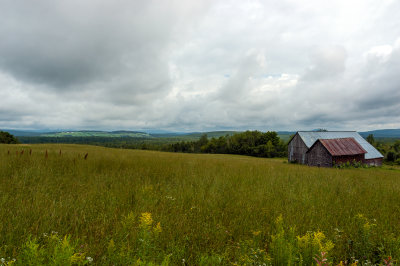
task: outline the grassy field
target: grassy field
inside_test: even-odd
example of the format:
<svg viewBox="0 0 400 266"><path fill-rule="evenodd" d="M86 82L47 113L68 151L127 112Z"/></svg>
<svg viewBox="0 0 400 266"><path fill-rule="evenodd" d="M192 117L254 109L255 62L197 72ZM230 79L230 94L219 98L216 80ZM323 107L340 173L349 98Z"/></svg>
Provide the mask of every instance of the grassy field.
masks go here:
<svg viewBox="0 0 400 266"><path fill-rule="evenodd" d="M400 259L400 170L380 168L372 169L323 169L285 163L285 159L265 159L227 155L185 154L132 150L109 149L95 146L71 145L0 145L0 264L12 264L15 257L15 264L60 264L83 264L87 263L124 265L128 264L201 265L229 264L246 265L315 265L314 257L321 255L336 265L341 261L351 263L382 263L391 255L393 261Z"/></svg>

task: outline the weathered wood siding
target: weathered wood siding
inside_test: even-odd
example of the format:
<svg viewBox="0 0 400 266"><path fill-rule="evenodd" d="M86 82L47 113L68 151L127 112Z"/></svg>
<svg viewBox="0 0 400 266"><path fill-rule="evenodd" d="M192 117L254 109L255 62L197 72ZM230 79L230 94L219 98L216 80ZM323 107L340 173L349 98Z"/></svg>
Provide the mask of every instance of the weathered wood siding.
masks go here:
<svg viewBox="0 0 400 266"><path fill-rule="evenodd" d="M352 155L336 156L333 157L333 162L337 165L338 165L349 162L349 163L353 163L354 161L363 163L362 162L364 161L364 154L360 154L356 155Z"/></svg>
<svg viewBox="0 0 400 266"><path fill-rule="evenodd" d="M299 135L296 132L296 134L292 139L288 145L288 161L291 162L297 162L302 164L306 164L307 160L306 153L308 149L307 147Z"/></svg>
<svg viewBox="0 0 400 266"><path fill-rule="evenodd" d="M315 145L313 145L309 151L307 153L307 164L310 166L328 167L332 167L332 157L331 155L325 147L318 141Z"/></svg>
<svg viewBox="0 0 400 266"><path fill-rule="evenodd" d="M382 166L382 164L383 158L375 158L373 159L366 159L364 160L364 164L366 164L372 166Z"/></svg>

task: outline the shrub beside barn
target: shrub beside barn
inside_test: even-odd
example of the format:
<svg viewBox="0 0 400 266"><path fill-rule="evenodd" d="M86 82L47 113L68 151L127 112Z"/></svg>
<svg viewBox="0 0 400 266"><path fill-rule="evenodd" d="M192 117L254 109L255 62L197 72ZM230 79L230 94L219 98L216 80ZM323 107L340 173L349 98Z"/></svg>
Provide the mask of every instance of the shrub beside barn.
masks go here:
<svg viewBox="0 0 400 266"><path fill-rule="evenodd" d="M312 166L318 166L331 167L336 164L342 164L348 162L360 162L369 165L379 166L382 165L383 155L378 151L360 135L354 131L328 131L324 132L306 131L298 131L289 142L288 147L288 160L291 162L295 162Z"/></svg>

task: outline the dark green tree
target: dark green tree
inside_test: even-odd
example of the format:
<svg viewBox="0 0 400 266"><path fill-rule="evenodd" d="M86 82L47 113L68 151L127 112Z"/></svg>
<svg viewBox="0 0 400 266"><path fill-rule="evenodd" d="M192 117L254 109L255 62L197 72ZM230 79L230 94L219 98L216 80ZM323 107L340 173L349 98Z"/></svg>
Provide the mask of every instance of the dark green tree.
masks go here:
<svg viewBox="0 0 400 266"><path fill-rule="evenodd" d="M394 162L396 158L396 154L395 152L391 150L392 151L388 151L388 153L386 155L386 160L390 162Z"/></svg>
<svg viewBox="0 0 400 266"><path fill-rule="evenodd" d="M373 134L369 134L366 139L371 145L374 145L375 141Z"/></svg>
<svg viewBox="0 0 400 266"><path fill-rule="evenodd" d="M17 144L19 143L18 139L11 134L7 132L1 131L0 132L0 143L11 144Z"/></svg>
<svg viewBox="0 0 400 266"><path fill-rule="evenodd" d="M400 152L400 140L398 140L394 143L393 147L396 152Z"/></svg>
<svg viewBox="0 0 400 266"><path fill-rule="evenodd" d="M206 148L204 148L209 142L207 135L208 134L202 134L202 135L198 141L194 143L194 151L197 152L201 152L201 151Z"/></svg>

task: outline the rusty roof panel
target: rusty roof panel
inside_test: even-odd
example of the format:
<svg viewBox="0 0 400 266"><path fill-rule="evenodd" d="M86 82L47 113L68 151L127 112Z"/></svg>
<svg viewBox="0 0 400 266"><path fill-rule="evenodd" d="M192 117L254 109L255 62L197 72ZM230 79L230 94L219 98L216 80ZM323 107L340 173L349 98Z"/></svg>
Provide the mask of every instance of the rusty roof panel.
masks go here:
<svg viewBox="0 0 400 266"><path fill-rule="evenodd" d="M339 138L335 139L321 139L319 140L323 146L327 149L332 156L354 155L367 153L367 151L353 138Z"/></svg>

